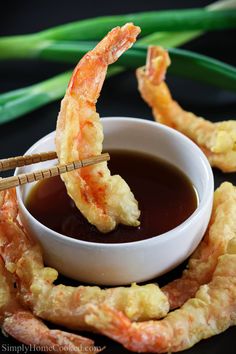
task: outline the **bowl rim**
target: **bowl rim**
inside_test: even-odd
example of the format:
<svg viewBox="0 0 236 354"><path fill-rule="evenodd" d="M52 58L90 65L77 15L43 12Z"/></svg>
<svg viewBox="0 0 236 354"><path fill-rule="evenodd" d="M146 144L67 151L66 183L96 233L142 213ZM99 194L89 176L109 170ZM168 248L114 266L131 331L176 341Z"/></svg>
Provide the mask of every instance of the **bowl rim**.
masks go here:
<svg viewBox="0 0 236 354"><path fill-rule="evenodd" d="M140 124L151 125L156 128L160 129L173 135L189 144L199 157L199 163L201 163L204 168L206 181L204 184L204 191L197 207L193 213L182 223L174 228L164 233L142 240L123 243L99 243L81 240L70 237L57 232L44 225L31 214L26 207L22 197L20 186L16 187L17 201L27 217L33 220L33 222L47 232L51 233L50 237L52 237L56 240L58 240L62 243L67 244L97 248L117 249L118 248L137 248L142 247L150 243L159 243L159 244L167 242L171 239L176 237L192 224L204 211L208 204L212 202L214 190L214 179L212 170L207 158L198 146L190 139L178 131L160 123L141 118L113 116L109 116L100 118L102 122L106 120L112 121L117 120L125 122L131 122ZM36 146L41 144L45 140L55 135L55 131L52 131L35 142L24 154L25 155L30 153ZM15 176L21 167L17 167L14 174Z"/></svg>

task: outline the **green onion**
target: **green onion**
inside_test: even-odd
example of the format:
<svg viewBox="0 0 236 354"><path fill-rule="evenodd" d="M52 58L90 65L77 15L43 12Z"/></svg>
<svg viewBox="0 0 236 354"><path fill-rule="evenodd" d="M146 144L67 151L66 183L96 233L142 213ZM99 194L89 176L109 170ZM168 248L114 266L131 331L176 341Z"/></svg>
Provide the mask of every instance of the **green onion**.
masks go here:
<svg viewBox="0 0 236 354"><path fill-rule="evenodd" d="M103 18L86 20L71 24L61 26L35 34L0 38L0 59L34 57L55 60L77 62L82 55L94 46L95 42L73 42L64 40L79 39L91 39L90 32L102 35L111 27L118 24L116 20L125 21L135 20L126 16L136 16L136 19L144 14L133 14L135 15L112 16ZM205 15L210 11L236 7L235 0L215 2L206 8L201 19L199 9L195 10L164 11L150 14L153 21L148 25L147 17L143 16L145 31L152 34L137 41L136 46L126 53L119 63L125 66L113 65L108 72L108 76L114 75L123 71L127 68L135 68L144 64L146 55L146 47L150 44L168 47L178 46L202 34L203 27L210 25L210 21L215 21L211 29L218 25L222 28L226 26L231 27L232 23L226 25L224 21L229 15L225 12L216 17ZM48 103L61 98L64 94L71 72L67 72L53 78L31 86L5 93L0 95L0 124L10 121ZM172 61L170 72L183 76L206 82L235 91L235 68L210 58L189 52L171 49L170 53ZM190 19L180 27L176 23L185 19L186 14L195 16L195 26L198 22L198 27L192 27ZM160 13L160 20L157 27L153 18ZM154 27L159 29L161 33L151 33ZM186 31L175 32L182 27ZM98 31L97 19L101 23ZM162 22L168 13L169 18ZM115 19L116 23L108 22ZM97 31L92 31L95 25ZM173 31L166 33L166 29ZM200 30L190 30L196 28Z"/></svg>
<svg viewBox="0 0 236 354"><path fill-rule="evenodd" d="M81 53L85 54L85 51L88 47L88 43L92 43L96 44L96 42L82 41L64 41L44 40L39 43L36 41L33 42L38 44L30 45L27 41L19 47L18 39L13 43L9 43L0 38L0 59L10 59L41 58L58 61L65 61L75 63L76 50L77 52L77 61L80 57ZM138 40L137 43L144 44L157 44L167 48L181 45L189 41L202 34L199 30L186 32L176 32L172 33L164 32L156 32ZM70 52L74 56L70 61ZM59 57L57 59L57 53L60 53Z"/></svg>
<svg viewBox="0 0 236 354"><path fill-rule="evenodd" d="M71 75L71 72L56 76L55 76L55 77L49 80L21 89L11 91L0 95L0 124L3 123L8 122L44 105L52 101L59 99L64 95L67 84ZM144 43L153 44L161 42L162 45L169 40L169 32L163 32L150 35L138 40L140 44ZM195 37L195 33L189 32L180 32L172 35L172 44L173 46L182 44L191 39L191 35ZM118 67L114 66L110 67L108 71L108 76L114 75L125 70L125 67ZM61 94L57 89L61 87ZM56 94L52 97L54 91ZM87 46L84 50L89 48Z"/></svg>
<svg viewBox="0 0 236 354"><path fill-rule="evenodd" d="M137 45L139 44L154 45L158 45L167 48L180 46L199 36L205 32L199 31L184 31L182 32L156 32L152 34L140 39L137 41Z"/></svg>
<svg viewBox="0 0 236 354"><path fill-rule="evenodd" d="M178 49L170 49L169 51L172 63L168 72L178 75L218 86L236 92L236 68L211 58L184 50ZM31 111L48 103L63 97L71 72L56 76L53 78L21 90L16 90L11 93L0 95L0 123L4 123ZM120 58L119 63L129 68L135 68L139 66L144 65L146 57L146 47L139 46L131 49ZM124 70L123 66L114 66L110 68L109 76L114 75ZM80 55L82 55L95 44L86 42L86 48L84 42L82 51L80 47ZM76 52L76 60L78 53Z"/></svg>
<svg viewBox="0 0 236 354"><path fill-rule="evenodd" d="M131 21L142 28L142 37L157 31L162 32L170 31L175 35L176 31L192 31L199 30L203 31L230 28L236 28L236 9L228 9L227 2L222 3L221 10L215 3L214 12L211 8L199 9L193 9L173 10L146 12L125 15L109 16L89 19L71 23L56 27L34 34L17 36L3 37L0 40L0 59L15 58L37 57L38 53L43 49L55 41L88 40L93 40L102 38L110 29L116 26L121 25ZM170 34L169 35L169 43L172 44Z"/></svg>
<svg viewBox="0 0 236 354"><path fill-rule="evenodd" d="M64 92L72 72L68 72L37 84L28 87L24 89L22 96L20 90L11 91L10 96L5 94L0 96L0 123L10 122L13 119L40 107L59 98L63 96Z"/></svg>
<svg viewBox="0 0 236 354"><path fill-rule="evenodd" d="M172 73L200 81L230 90L236 91L236 68L209 57L184 50L170 48L169 52L172 62L170 69ZM81 57L95 46L96 43L92 42L56 42L47 48L44 48L39 54L39 58L77 63L78 59L78 56ZM134 69L145 64L147 49L148 46L143 44L138 43L122 55L118 62L118 64L130 69Z"/></svg>
<svg viewBox="0 0 236 354"><path fill-rule="evenodd" d="M17 99L24 96L24 95L28 93L28 91L29 87L25 87L27 88L23 88L19 89L4 93L0 95L0 105L6 103L8 101Z"/></svg>
<svg viewBox="0 0 236 354"><path fill-rule="evenodd" d="M33 34L4 37L0 38L0 59L21 58L37 57L37 53L52 43L56 40L90 40L95 38L88 33L95 33L96 33L96 37L105 35L104 34L113 27L107 27L106 28L99 26L99 33L97 30L94 32L94 21L102 21L108 17L101 17L99 18L84 20L60 26ZM182 32L176 32L176 28L174 26L171 32L166 32L163 27L160 33L155 32L141 39L142 43L150 44L154 38L159 45L167 47L178 46L202 34L204 31L186 31L186 25L183 21ZM205 12L213 12L221 10L231 11L236 8L236 4L235 0L222 0L214 3L201 10ZM194 10L169 10L164 12L166 16L169 12L169 23L173 23L173 17L176 18L176 13L179 21L183 20L182 13L184 11L196 11ZM113 26L118 26L117 22L119 16L110 16L109 19L113 18L117 19L113 22ZM86 32L78 32L81 26L87 28ZM142 35L144 34L143 27L142 29ZM141 13L136 15L140 17ZM198 19L204 22L202 18ZM122 15L126 17L130 15Z"/></svg>
<svg viewBox="0 0 236 354"><path fill-rule="evenodd" d="M38 84L33 85L22 89L14 90L0 95L0 124L10 121L34 110L48 103L61 98L64 95L67 84L72 72L59 75L51 79ZM108 71L108 76L114 75L125 70L125 68L121 67L111 66ZM153 42L157 36L159 41L162 37L163 43L168 34L163 32L161 35L157 34L153 37L152 35L146 37L138 41L141 43L146 40L148 41L148 37L152 37ZM175 38L177 44L184 43L183 38L179 39L179 35L177 34L172 38ZM61 92L57 89L61 87Z"/></svg>
<svg viewBox="0 0 236 354"><path fill-rule="evenodd" d="M5 94L0 94L0 124L6 123L11 121L44 105L59 99L63 97L70 78L72 73L73 72L67 72L62 74L61 74L37 84L27 87L23 89L15 90ZM114 66L108 69L107 77L120 73L124 69L118 66Z"/></svg>
<svg viewBox="0 0 236 354"><path fill-rule="evenodd" d="M216 86L223 89L232 91L236 93L236 67L234 67L218 60L202 55L184 50L176 49L169 49L170 56L172 60L172 64L169 68L169 72L175 75L183 76L184 77Z"/></svg>
<svg viewBox="0 0 236 354"><path fill-rule="evenodd" d="M142 34L145 35L158 31L162 31L201 30L211 30L227 28L234 28L236 24L236 10L221 10L214 12L202 8L198 9L169 10L163 11L142 12L140 13L101 17L85 20L64 25L40 32L41 38L61 40L89 40L94 39L94 33L96 33L96 38L102 37L112 28L119 25L122 25L128 22L132 22L138 25L142 28Z"/></svg>

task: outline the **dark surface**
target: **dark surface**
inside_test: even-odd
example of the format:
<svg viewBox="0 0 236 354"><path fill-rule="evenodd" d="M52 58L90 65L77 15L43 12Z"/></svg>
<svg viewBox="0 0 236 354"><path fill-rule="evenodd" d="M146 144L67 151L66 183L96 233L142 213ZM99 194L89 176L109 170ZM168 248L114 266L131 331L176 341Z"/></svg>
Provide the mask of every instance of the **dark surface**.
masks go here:
<svg viewBox="0 0 236 354"><path fill-rule="evenodd" d="M136 1L99 1L85 2L68 0L64 2L40 0L42 1L8 1L1 4L0 21L0 35L6 35L28 33L77 19L108 14L114 14L174 7L197 7L207 5L211 1L158 1L154 0ZM231 93L185 80L169 77L168 81L175 97L185 108L214 121L235 118L236 108L236 96ZM59 102L48 105L13 122L0 127L0 158L23 153L37 140L54 129L59 108ZM128 116L152 119L151 112L138 94L136 81L133 73L126 73L110 79L105 83L98 106L98 110L101 116ZM0 92L25 86L43 80L67 69L68 65L34 61L0 62ZM233 51L235 40L235 31L217 32L206 35L187 45L186 48L223 60L228 63L236 64L235 55ZM231 328L224 333L195 345L192 349L185 351L186 354L221 354L225 352L229 354L235 354L235 342L236 328ZM104 353L123 354L129 353L119 345L96 335L96 344L108 346ZM235 174L224 174L214 170L216 187L225 179L236 183ZM183 267L180 267L157 281L162 284L179 275ZM16 344L12 339L1 336L2 352L8 347L8 351L15 352L9 344ZM61 279L66 283L72 283L68 280Z"/></svg>

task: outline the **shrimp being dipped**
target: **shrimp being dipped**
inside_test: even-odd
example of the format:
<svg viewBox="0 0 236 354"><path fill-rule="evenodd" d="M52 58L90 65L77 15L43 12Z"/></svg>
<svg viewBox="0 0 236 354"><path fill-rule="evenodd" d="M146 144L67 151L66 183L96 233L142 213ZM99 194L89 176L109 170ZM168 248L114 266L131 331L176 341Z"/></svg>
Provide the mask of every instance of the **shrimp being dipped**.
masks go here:
<svg viewBox="0 0 236 354"><path fill-rule="evenodd" d="M168 88L164 81L167 68L170 64L170 60L168 54L163 48L151 46L148 51L146 68L139 68L136 73L138 81L138 87L142 97L152 109L156 121L169 126L183 133L195 142L203 150L212 166L220 169L224 172L232 172L236 171L236 121L231 120L222 122L213 123L184 110L181 107L176 101L174 101Z"/></svg>
<svg viewBox="0 0 236 354"><path fill-rule="evenodd" d="M131 47L140 31L140 28L129 23L124 26L115 28L92 50L83 57L75 68L64 98L61 104L61 109L58 118L56 133L56 147L57 153L60 163L64 164L76 160L82 159L101 154L102 150L103 134L102 126L95 106L101 90L106 74L108 66L116 61L122 54L125 51ZM95 225L99 231L106 233L112 230L120 223L132 226L138 226L140 213L137 202L127 183L119 175L111 176L106 162L68 173L63 174L62 178L66 186L68 194L74 201L78 208L91 224Z"/></svg>
<svg viewBox="0 0 236 354"><path fill-rule="evenodd" d="M218 257L226 252L229 241L233 238L236 233L236 187L226 181L215 191L213 207L211 218L208 228L203 239L195 251L190 257L187 268L183 273L182 277L171 282L162 288L162 291L167 295L171 310L172 309L182 306L185 301L194 296L201 285L208 283L211 279L217 264Z"/></svg>
<svg viewBox="0 0 236 354"><path fill-rule="evenodd" d="M134 285L128 288L119 287L103 290L96 286L83 286L75 287L60 285L54 285L53 283L57 278L58 274L56 270L48 267L44 267L41 250L38 244L29 237L18 221L16 212L13 219L11 212L11 207L8 213L8 206L17 205L15 191L10 193L0 194L2 197L2 206L0 206L0 216L3 209L7 218L0 221L0 252L5 262L5 266L15 277L19 291L19 295L23 303L31 309L35 315L43 319L74 329L90 329L85 320L85 316L88 312L87 304L92 303L97 305L106 304L123 312L132 320L143 320L151 318L163 317L169 311L169 304L166 295L161 291L157 285L151 284L142 286Z"/></svg>
<svg viewBox="0 0 236 354"><path fill-rule="evenodd" d="M229 243L225 254L219 257L211 282L200 287L194 298L190 299L179 309L169 313L163 320L157 321L150 321L135 323L131 323L129 319L122 313L108 307L100 308L92 305L91 314L86 317L88 324L96 327L99 331L122 344L130 350L137 352L166 353L182 351L191 347L202 339L205 339L222 332L231 326L236 325L236 236Z"/></svg>
<svg viewBox="0 0 236 354"><path fill-rule="evenodd" d="M0 257L0 323L3 331L24 344L36 346L43 348L48 348L47 352L62 353L76 353L81 354L89 352L96 352L93 341L74 334L58 330L51 330L40 320L35 317L31 312L23 308L17 300L17 295L13 283L14 283L12 275L5 270L3 261Z"/></svg>

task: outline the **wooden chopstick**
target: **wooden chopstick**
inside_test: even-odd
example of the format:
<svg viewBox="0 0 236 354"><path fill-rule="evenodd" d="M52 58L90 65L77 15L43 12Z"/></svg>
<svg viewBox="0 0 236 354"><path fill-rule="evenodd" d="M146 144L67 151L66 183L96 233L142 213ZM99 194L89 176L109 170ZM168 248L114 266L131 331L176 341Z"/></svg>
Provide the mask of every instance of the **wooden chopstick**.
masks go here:
<svg viewBox="0 0 236 354"><path fill-rule="evenodd" d="M109 161L110 157L108 153L105 153L98 156L91 157L83 160L76 161L63 165L57 165L53 167L40 170L33 172L10 177L1 179L0 182L0 191L1 191L21 185L28 183L30 183L55 176L81 168L87 166L99 163L105 161Z"/></svg>
<svg viewBox="0 0 236 354"><path fill-rule="evenodd" d="M50 152L45 152L36 154L21 156L13 157L5 159L0 160L0 172L8 170L27 165L31 165L31 164L45 161L55 159L57 158L57 155L55 151L48 151Z"/></svg>

